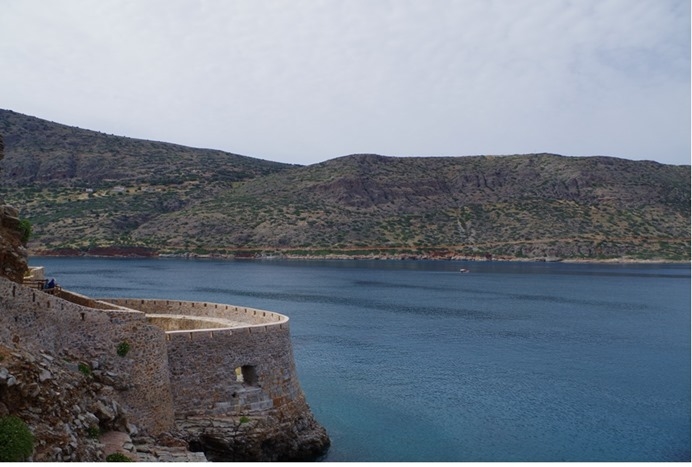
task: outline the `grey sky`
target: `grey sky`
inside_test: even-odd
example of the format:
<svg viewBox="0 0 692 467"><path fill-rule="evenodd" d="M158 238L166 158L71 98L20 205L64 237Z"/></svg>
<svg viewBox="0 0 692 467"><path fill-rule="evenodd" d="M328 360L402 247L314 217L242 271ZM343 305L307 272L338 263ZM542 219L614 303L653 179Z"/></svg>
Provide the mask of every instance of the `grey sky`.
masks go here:
<svg viewBox="0 0 692 467"><path fill-rule="evenodd" d="M104 0L3 0L0 17L0 107L66 124L120 135L218 149L276 161L309 164L352 153L370 152L393 156L508 154L546 151L569 155L605 155L678 164L690 164L690 0Z"/></svg>

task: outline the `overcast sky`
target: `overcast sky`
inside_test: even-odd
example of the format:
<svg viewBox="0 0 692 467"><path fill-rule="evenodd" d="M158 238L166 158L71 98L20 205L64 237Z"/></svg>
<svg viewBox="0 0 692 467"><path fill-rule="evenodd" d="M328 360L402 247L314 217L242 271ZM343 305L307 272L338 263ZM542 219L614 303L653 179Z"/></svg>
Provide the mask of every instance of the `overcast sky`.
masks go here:
<svg viewBox="0 0 692 467"><path fill-rule="evenodd" d="M386 155L467 155L551 152L566 155L604 155L677 164L690 164L690 0L75 0L2 0L0 7L0 108L106 133L217 149L275 161L310 164L353 153L376 153Z"/></svg>

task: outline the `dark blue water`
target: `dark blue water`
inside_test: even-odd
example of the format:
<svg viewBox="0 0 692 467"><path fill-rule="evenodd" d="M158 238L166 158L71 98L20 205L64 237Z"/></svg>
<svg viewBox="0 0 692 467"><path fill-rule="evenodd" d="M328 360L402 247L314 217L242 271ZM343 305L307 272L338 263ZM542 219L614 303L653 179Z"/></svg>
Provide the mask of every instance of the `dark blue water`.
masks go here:
<svg viewBox="0 0 692 467"><path fill-rule="evenodd" d="M63 286L91 296L173 298L235 304L276 311L290 316L296 362L304 391L317 419L327 428L333 441L328 461L690 461L690 265L595 265L552 263L493 263L344 261L340 262L89 259L35 258L30 263L43 265ZM472 269L470 274L458 273L460 266Z"/></svg>

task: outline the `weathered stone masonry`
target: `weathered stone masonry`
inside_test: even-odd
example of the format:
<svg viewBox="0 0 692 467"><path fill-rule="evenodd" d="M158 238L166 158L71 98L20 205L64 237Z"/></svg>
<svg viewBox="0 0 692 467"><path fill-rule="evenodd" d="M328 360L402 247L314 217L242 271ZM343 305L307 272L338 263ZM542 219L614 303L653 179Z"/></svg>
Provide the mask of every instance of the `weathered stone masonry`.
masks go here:
<svg viewBox="0 0 692 467"><path fill-rule="evenodd" d="M123 389L116 396L130 414L129 418L141 431L153 435L176 429L188 434L188 439L203 447L210 443L217 447L217 460L229 460L227 452L241 452L240 460L288 460L314 457L327 449L329 440L324 429L313 418L300 387L293 357L288 318L273 312L213 303L132 299L110 299L96 300L66 291L61 292L67 300L0 278L0 309L10 311L0 313L0 342L40 351L45 350L86 362L98 361L100 366L124 376ZM251 416L253 423L246 430L248 436L237 444L238 419ZM125 358L117 354L118 345L126 341L131 348Z"/></svg>
<svg viewBox="0 0 692 467"><path fill-rule="evenodd" d="M191 319L182 317L200 317L199 323L206 325L205 329L169 330L166 335L171 384L176 416L205 415L235 415L252 414L269 409L293 411L295 403L304 404L304 398L297 379L290 338L288 317L268 311L211 303L154 300L106 299L111 303L145 312L151 320L169 328L177 328L176 324L181 322L187 326ZM224 326L224 322L205 321L204 318L221 318L228 323L246 323L241 326ZM247 381L250 373L253 381Z"/></svg>
<svg viewBox="0 0 692 467"><path fill-rule="evenodd" d="M37 290L29 288L0 277L0 309L5 310L0 316L0 342L29 350L46 351L72 358L77 362L89 362L98 361L100 366L124 377L120 384L125 390L118 393L119 401L132 415L131 419L141 429L154 434L169 430L174 427L173 408L164 330L148 323L144 313L101 304L105 309L99 309L83 306ZM117 354L117 347L124 342L130 343L130 352L123 358Z"/></svg>

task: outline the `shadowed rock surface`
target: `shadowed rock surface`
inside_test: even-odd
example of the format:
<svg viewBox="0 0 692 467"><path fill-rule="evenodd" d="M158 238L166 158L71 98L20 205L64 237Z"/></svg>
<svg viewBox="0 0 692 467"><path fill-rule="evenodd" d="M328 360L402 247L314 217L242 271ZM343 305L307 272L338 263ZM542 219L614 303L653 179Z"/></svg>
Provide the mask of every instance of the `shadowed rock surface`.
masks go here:
<svg viewBox="0 0 692 467"><path fill-rule="evenodd" d="M0 199L0 274L15 282L21 282L24 275L28 268L27 261L27 251L22 243L22 233L20 227L19 211L11 205L5 204L1 196ZM2 133L0 136L0 161L4 156L4 145Z"/></svg>

